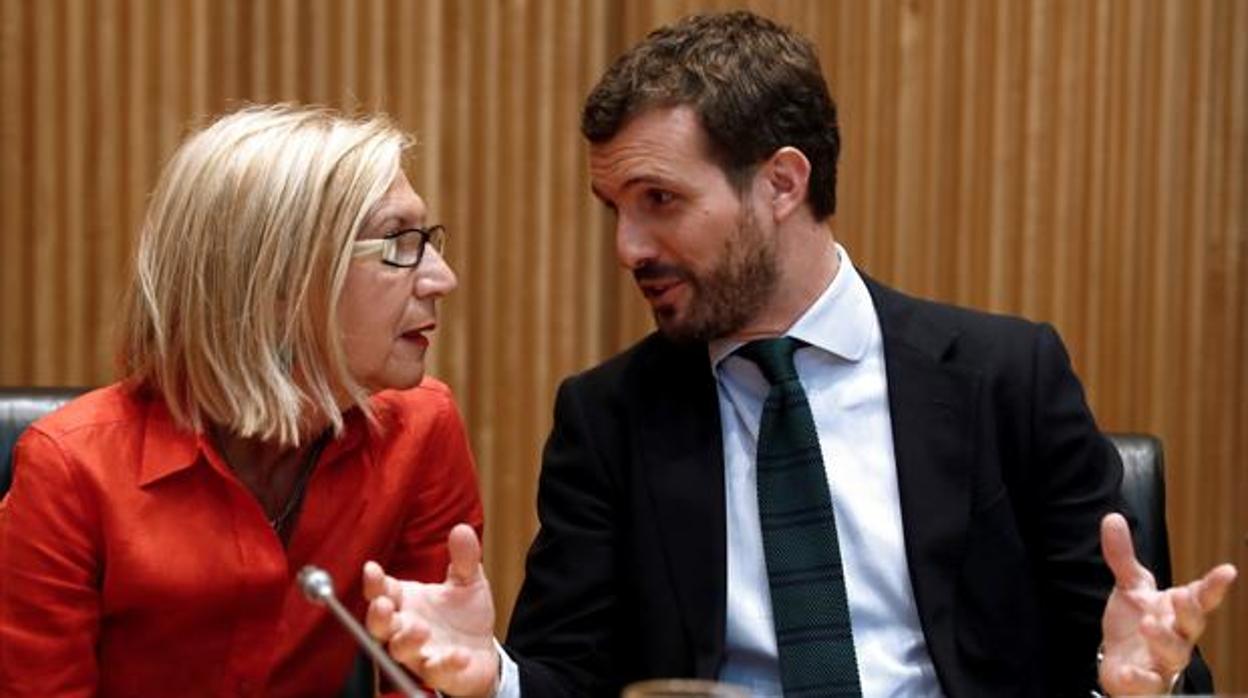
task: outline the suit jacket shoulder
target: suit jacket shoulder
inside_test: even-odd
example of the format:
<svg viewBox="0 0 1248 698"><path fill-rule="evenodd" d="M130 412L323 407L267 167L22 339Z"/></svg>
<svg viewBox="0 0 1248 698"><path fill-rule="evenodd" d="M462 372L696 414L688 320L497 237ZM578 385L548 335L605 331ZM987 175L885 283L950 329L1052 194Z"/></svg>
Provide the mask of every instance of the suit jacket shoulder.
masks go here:
<svg viewBox="0 0 1248 698"><path fill-rule="evenodd" d="M912 298L868 279L883 337L908 564L928 646L945 691L965 695L1085 695L1095 684L1095 657L1101 611L1112 581L1099 553L1099 518L1117 506L1122 470L1112 446L1101 436L1059 336L1046 324Z"/></svg>

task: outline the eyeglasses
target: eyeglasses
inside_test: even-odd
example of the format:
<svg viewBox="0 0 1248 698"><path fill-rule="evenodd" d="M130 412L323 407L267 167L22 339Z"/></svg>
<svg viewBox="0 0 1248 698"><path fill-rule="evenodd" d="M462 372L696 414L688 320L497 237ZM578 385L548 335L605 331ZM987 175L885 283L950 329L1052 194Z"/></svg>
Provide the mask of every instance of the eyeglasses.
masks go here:
<svg viewBox="0 0 1248 698"><path fill-rule="evenodd" d="M411 268L418 266L423 259L426 249L430 246L441 255L445 247L446 231L443 225L435 225L425 228L408 228L391 233L380 239L356 240L353 244L353 257L373 256L379 253L383 263L396 267Z"/></svg>

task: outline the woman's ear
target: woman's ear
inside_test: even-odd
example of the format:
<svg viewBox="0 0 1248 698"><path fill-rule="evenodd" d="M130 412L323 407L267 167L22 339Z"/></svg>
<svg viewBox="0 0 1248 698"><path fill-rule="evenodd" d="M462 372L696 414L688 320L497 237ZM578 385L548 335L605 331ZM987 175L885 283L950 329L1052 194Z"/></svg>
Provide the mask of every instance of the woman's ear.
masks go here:
<svg viewBox="0 0 1248 698"><path fill-rule="evenodd" d="M786 219L806 204L811 166L809 161L801 151L791 146L786 146L777 150L762 166L762 172L768 185L772 215L777 223Z"/></svg>

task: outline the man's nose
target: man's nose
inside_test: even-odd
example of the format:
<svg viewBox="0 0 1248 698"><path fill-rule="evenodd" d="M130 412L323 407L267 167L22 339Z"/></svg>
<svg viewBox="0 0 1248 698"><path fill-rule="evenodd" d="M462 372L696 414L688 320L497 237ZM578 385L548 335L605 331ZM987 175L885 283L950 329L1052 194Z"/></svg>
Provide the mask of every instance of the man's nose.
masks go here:
<svg viewBox="0 0 1248 698"><path fill-rule="evenodd" d="M657 259L657 252L653 237L645 227L622 216L616 222L616 247L617 259L623 268L633 270Z"/></svg>

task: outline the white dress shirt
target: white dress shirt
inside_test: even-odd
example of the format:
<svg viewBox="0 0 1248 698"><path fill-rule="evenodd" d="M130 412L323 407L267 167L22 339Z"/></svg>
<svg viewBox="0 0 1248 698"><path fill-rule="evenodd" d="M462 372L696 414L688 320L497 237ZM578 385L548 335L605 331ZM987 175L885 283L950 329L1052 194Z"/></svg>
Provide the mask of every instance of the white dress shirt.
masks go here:
<svg viewBox="0 0 1248 698"><path fill-rule="evenodd" d="M942 695L922 632L909 576L903 535L881 330L869 292L845 250L838 244L839 271L823 293L786 333L809 344L795 353L795 366L808 398L818 432L834 509L863 698ZM762 408L769 386L753 362L731 355L742 343L722 340L709 344L710 362L716 376L723 435L727 536L727 606L725 660L718 678L747 688L754 697L781 696L776 643L758 513L755 455ZM515 698L520 695L517 666L503 651L502 678L497 696Z"/></svg>
<svg viewBox="0 0 1248 698"><path fill-rule="evenodd" d="M837 245L841 268L825 291L785 334L810 344L795 353L795 365L815 419L834 510L863 698L891 696L938 696L942 695L922 632L910 580L903 535L881 330L869 291L843 248ZM712 341L709 350L717 381L724 444L727 527L727 602L726 655L719 679L747 687L754 696L780 696L777 650L758 513L755 454L762 409L769 386L754 363L733 354L741 342Z"/></svg>

